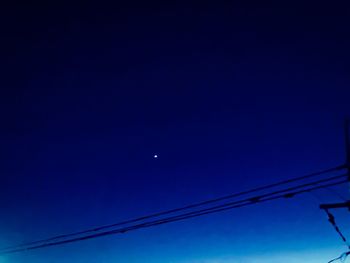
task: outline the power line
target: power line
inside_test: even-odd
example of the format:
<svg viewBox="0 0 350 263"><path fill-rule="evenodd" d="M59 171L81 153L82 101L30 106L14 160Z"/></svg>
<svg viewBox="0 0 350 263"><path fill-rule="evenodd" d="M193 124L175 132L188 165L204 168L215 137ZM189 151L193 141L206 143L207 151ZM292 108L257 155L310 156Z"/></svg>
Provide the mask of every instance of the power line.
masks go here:
<svg viewBox="0 0 350 263"><path fill-rule="evenodd" d="M33 245L45 242L54 241L54 240L67 238L84 234L96 232L106 229L137 222L178 212L198 207L215 203L226 200L245 195L265 190L283 185L292 183L311 178L325 174L341 170L347 167L344 165L339 165L334 167L311 173L301 176L281 181L263 186L240 192L231 194L197 203L195 203L181 207L173 209L167 210L136 218L116 223L93 228L68 234L58 235L50 238L38 240L36 241L23 243L15 246L10 246L0 250L5 250L20 247L26 246Z"/></svg>
<svg viewBox="0 0 350 263"><path fill-rule="evenodd" d="M215 209L199 213L190 213L187 215L180 215L153 221L140 224L132 226L104 232L86 236L71 239L43 244L31 247L16 249L8 251L2 252L4 254L19 252L27 250L39 249L41 248L60 245L70 243L91 239L104 236L124 233L142 228L150 227L164 224L196 217L208 214L215 213L227 210L255 204L262 202L267 201L283 198L287 198L303 193L323 188L341 184L348 182L345 180L337 182L328 184L310 188L294 192L289 193L290 196L283 194L273 197L264 199L257 202L252 202L243 204L233 205L229 207L224 207L219 209Z"/></svg>
<svg viewBox="0 0 350 263"><path fill-rule="evenodd" d="M328 221L330 222L337 233L350 250L350 245L336 223L334 215L328 210L330 209L337 208L348 208L350 211L350 201L347 201L342 203L325 204L321 204L319 207L325 211L328 217ZM345 119L344 126L345 158L345 162L344 167L347 171L347 181L350 182L350 119ZM343 263L350 254L350 251L348 251L343 253L338 257L331 260L327 263L331 263L340 260L341 260Z"/></svg>
<svg viewBox="0 0 350 263"><path fill-rule="evenodd" d="M335 216L327 209L324 209L324 210L326 213L328 217L328 220L338 234L341 238L344 243L346 244L349 249L350 249L350 247L349 243L348 243L346 238L339 228L335 220Z"/></svg>
<svg viewBox="0 0 350 263"><path fill-rule="evenodd" d="M326 190L330 193L336 196L343 201L347 201L347 199L340 193L334 189L330 188L325 188L325 190Z"/></svg>
<svg viewBox="0 0 350 263"><path fill-rule="evenodd" d="M329 263L336 262L334 261L342 260L344 262L345 259L350 255L350 251L346 252L345 252L340 255L340 256L329 261L327 262Z"/></svg>
<svg viewBox="0 0 350 263"><path fill-rule="evenodd" d="M1 252L4 254L13 253L28 250L30 250L59 245L95 238L114 234L125 233L133 230L160 225L168 223L205 215L250 205L252 205L267 201L283 198L290 198L296 195L308 192L327 187L338 185L347 182L347 180L343 180L320 185L317 184L336 180L347 175L338 175L333 177L312 182L284 189L261 195L260 195L245 199L227 203L209 208L203 209L182 214L151 221L130 226L117 229L89 235L53 242L45 243L46 241L43 244L24 247L22 246L17 246L15 248ZM291 191L302 188L303 189L296 191Z"/></svg>

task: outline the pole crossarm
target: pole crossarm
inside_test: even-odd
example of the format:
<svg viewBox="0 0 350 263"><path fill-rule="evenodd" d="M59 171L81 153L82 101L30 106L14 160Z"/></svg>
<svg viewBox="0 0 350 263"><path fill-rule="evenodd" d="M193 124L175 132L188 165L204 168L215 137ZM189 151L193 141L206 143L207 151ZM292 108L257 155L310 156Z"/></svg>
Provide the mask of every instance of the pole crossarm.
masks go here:
<svg viewBox="0 0 350 263"><path fill-rule="evenodd" d="M320 205L320 209L324 209L325 210L329 209L344 208L348 208L350 211L350 201L347 201L342 203L338 203L322 204Z"/></svg>

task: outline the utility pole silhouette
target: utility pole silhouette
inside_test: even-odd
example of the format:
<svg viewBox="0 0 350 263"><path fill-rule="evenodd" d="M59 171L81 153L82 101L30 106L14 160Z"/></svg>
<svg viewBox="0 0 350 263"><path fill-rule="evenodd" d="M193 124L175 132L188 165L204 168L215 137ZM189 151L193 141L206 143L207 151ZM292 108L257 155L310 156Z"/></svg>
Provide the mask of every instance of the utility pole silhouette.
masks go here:
<svg viewBox="0 0 350 263"><path fill-rule="evenodd" d="M348 199L347 201L340 203L321 204L320 209L324 210L328 216L328 220L334 228L344 243L345 243L349 250L345 252L338 257L327 262L329 263L334 262L340 260L345 260L350 254L350 244L339 228L337 224L334 215L328 210L332 209L347 208L350 212L350 200ZM344 123L344 128L345 150L345 163L344 163L342 168L347 170L347 180L350 187L350 134L349 136L350 130L350 120L346 119Z"/></svg>
<svg viewBox="0 0 350 263"><path fill-rule="evenodd" d="M343 166L343 167L347 172L347 176L349 184L350 184L350 119L346 118L344 122L344 132L345 152L345 162ZM330 209L343 208L348 208L350 211L350 200L347 201L342 203L320 204L320 208L326 211L327 212L329 208Z"/></svg>
<svg viewBox="0 0 350 263"><path fill-rule="evenodd" d="M345 147L346 161L345 165L347 170L348 179L350 182L350 119L348 119L350 118L346 119L344 124L345 142Z"/></svg>
<svg viewBox="0 0 350 263"><path fill-rule="evenodd" d="M345 162L344 167L347 171L348 179L350 183L350 119L348 118L346 118L344 124L344 132L345 150Z"/></svg>

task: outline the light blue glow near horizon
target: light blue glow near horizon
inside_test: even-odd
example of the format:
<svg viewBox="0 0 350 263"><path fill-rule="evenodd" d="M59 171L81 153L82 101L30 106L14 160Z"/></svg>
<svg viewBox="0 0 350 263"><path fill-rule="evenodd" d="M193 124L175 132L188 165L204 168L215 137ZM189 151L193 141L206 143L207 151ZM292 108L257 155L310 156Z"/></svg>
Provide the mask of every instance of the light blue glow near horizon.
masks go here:
<svg viewBox="0 0 350 263"><path fill-rule="evenodd" d="M280 262L287 263L298 263L302 262L315 263L329 262L328 261L339 256L340 255L338 250L326 250L328 251L321 250L323 251L293 252L288 252L272 253L269 255L268 253L260 255L248 255L244 257L233 257L235 256L230 257L216 258L198 260L183 261L179 261L179 263L240 263L282 263ZM350 262L348 259L343 262Z"/></svg>
<svg viewBox="0 0 350 263"><path fill-rule="evenodd" d="M347 249L327 221L325 215L315 208L316 203L311 202L309 195L294 199L290 202L280 201L249 208L188 221L181 224L170 224L162 227L136 232L121 236L114 236L63 246L7 255L0 257L0 263L54 263L63 262L88 263L101 262L105 263L118 262L136 263L140 262L161 263L265 263L326 262L341 255ZM344 233L348 232L348 211L337 211L335 214L339 225ZM350 262L348 258L345 262Z"/></svg>
<svg viewBox="0 0 350 263"><path fill-rule="evenodd" d="M215 257L211 257L205 258L205 257L185 259L168 258L140 259L133 259L130 261L126 261L131 263L142 262L165 263L163 262L180 263L282 263L301 263L299 262L318 263L327 262L332 259L338 257L341 253L339 249L330 250L310 251L304 251L296 252L298 251L288 252L289 251L268 254L270 253L267 252L263 254L255 254L243 256L238 256L230 255L232 256ZM19 263L24 261L11 260L11 258L9 257L4 256L0 258L0 263ZM103 262L106 263L120 261L120 257L106 259L106 257ZM72 260L77 263L82 262L94 262L92 261L86 261L86 258L82 257L80 261L76 259ZM61 259L57 259L49 262L62 262ZM32 263L36 262L34 258L33 260L28 261L28 263ZM344 262L350 262L349 258L347 258ZM63 260L63 262L69 262L71 261Z"/></svg>

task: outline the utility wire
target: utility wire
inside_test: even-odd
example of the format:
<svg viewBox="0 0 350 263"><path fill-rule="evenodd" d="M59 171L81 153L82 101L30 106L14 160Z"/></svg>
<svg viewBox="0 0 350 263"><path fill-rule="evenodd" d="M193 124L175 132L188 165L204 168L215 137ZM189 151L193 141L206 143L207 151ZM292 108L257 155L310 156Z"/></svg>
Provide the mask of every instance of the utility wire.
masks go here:
<svg viewBox="0 0 350 263"><path fill-rule="evenodd" d="M180 215L167 218L158 220L154 222L150 222L116 230L114 230L123 233L140 228L147 227L173 222L187 219L200 216L219 212L229 210L234 208L238 208L246 206L273 200L284 198L291 198L296 195L312 191L323 188L337 185L345 183L347 181L342 181L310 188L298 191L287 193L289 194L283 194L267 198L264 198L257 201L250 200L250 202L240 203L227 205L213 208L205 209L199 211L187 213L183 215Z"/></svg>
<svg viewBox="0 0 350 263"><path fill-rule="evenodd" d="M343 201L347 201L347 200L344 196L334 189L330 188L325 188L325 190L326 190L330 193L336 196Z"/></svg>
<svg viewBox="0 0 350 263"><path fill-rule="evenodd" d="M336 222L335 217L328 209L324 209L324 210L326 213L328 217L328 220L334 228L335 230L341 238L344 243L346 244L349 249L350 249L350 246L348 242L347 241L347 240L339 228Z"/></svg>
<svg viewBox="0 0 350 263"><path fill-rule="evenodd" d="M23 243L15 246L11 246L1 249L0 251L14 248L26 246L33 245L45 242L53 241L58 239L62 239L80 235L89 233L96 232L106 229L112 228L118 226L134 223L144 220L162 216L202 206L226 200L245 195L265 190L287 184L311 178L322 175L328 173L338 171L346 168L346 165L339 165L334 167L320 171L315 172L311 173L301 176L281 181L263 186L240 192L231 194L197 203L192 204L177 208L163 211L140 217L116 223L93 228L68 234L58 235L50 238L38 240L36 241Z"/></svg>
<svg viewBox="0 0 350 263"><path fill-rule="evenodd" d="M144 223L133 226L118 229L95 234L66 240L48 243L43 244L31 247L16 249L4 252L1 254L5 254L19 252L27 250L30 250L59 245L91 239L108 235L126 233L126 232L142 228L150 227L164 224L168 223L187 219L204 215L223 211L235 208L237 208L262 202L267 201L273 200L281 198L287 198L303 193L323 188L341 184L348 181L344 180L342 181L333 183L319 186L306 189L288 194L288 195L283 194L278 196L273 197L264 199L257 202L253 202L242 204L232 206L205 212L194 214L188 215L184 215L176 216L154 221Z"/></svg>
<svg viewBox="0 0 350 263"><path fill-rule="evenodd" d="M312 186L324 182L330 181L344 176L346 175L340 175L310 183L305 184L288 188L283 190L275 191L274 192L249 198L212 207L182 214L176 216L168 217L143 223L108 231L60 241L44 243L39 245L29 246L22 248L19 246L15 249L8 250L1 253L2 254L14 253L17 252L42 248L52 246L60 245L94 238L109 235L128 232L134 230L168 223L183 220L208 214L215 213L235 208L256 204L262 202L283 198L290 198L296 195L312 191L323 188L345 183L348 180L343 180L320 185L316 186ZM302 188L304 189L292 192L290 191ZM306 186L311 186L311 187L305 188Z"/></svg>
<svg viewBox="0 0 350 263"><path fill-rule="evenodd" d="M350 251L346 252L345 252L340 255L340 256L329 261L327 262L330 263L340 260L343 262L344 262L346 258L350 255Z"/></svg>

